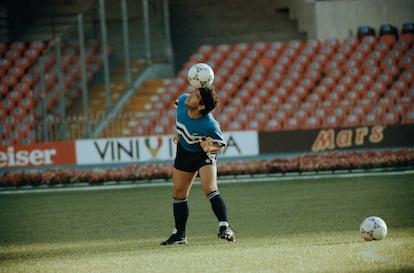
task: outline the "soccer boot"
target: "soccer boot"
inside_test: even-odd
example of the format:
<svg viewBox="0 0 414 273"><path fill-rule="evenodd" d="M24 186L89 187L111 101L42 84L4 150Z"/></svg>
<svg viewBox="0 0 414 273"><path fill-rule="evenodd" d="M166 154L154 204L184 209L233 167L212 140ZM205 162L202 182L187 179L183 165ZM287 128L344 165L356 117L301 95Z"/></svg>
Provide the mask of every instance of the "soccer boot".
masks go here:
<svg viewBox="0 0 414 273"><path fill-rule="evenodd" d="M233 242L235 241L235 237L234 232L230 227L223 226L221 227L220 227L218 235L219 238L224 239L228 241Z"/></svg>
<svg viewBox="0 0 414 273"><path fill-rule="evenodd" d="M160 246L161 245L166 245L183 244L187 244L187 240L186 236L180 236L176 234L172 234L166 241L161 242Z"/></svg>

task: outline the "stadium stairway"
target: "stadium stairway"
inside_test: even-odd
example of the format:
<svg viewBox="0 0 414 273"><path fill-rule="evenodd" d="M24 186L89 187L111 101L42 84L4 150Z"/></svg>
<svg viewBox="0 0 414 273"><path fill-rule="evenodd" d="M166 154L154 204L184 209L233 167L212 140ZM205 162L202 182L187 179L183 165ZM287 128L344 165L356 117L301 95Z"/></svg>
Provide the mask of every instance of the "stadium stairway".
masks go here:
<svg viewBox="0 0 414 273"><path fill-rule="evenodd" d="M164 121L162 125L157 124L163 119L160 117L161 109L157 109L157 105L169 84L171 83L171 79L148 79L143 82L143 84L135 90L135 93L123 107L121 112L113 119L109 123L106 129L102 133L102 137L116 137L121 135L123 136L148 135L155 132L155 131L167 133L171 133L173 131L166 129L172 124L174 124L173 120Z"/></svg>

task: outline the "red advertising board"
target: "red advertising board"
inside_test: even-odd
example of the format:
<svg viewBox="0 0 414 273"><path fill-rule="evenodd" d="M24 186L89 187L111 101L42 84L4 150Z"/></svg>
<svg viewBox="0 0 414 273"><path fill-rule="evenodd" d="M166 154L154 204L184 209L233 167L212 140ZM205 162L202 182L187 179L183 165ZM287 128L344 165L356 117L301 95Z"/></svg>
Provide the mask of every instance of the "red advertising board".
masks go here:
<svg viewBox="0 0 414 273"><path fill-rule="evenodd" d="M75 143L71 141L65 142L41 143L28 145L5 146L0 147L0 169L14 168L35 167L69 165L76 165Z"/></svg>

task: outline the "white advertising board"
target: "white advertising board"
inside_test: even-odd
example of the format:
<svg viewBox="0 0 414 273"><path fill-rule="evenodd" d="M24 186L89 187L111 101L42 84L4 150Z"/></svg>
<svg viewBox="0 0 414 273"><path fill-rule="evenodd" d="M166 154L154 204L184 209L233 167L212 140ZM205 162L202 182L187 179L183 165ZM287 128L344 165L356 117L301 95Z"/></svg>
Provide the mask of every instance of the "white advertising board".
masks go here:
<svg viewBox="0 0 414 273"><path fill-rule="evenodd" d="M176 146L173 141L173 135L166 135L162 136L135 137L119 138L94 139L86 140L78 140L75 142L76 148L77 165L90 164L132 163L159 160L173 160L175 156ZM220 157L253 156L258 155L259 150L258 145L258 135L256 131L239 131L235 132L228 132L224 134L227 145L220 155Z"/></svg>

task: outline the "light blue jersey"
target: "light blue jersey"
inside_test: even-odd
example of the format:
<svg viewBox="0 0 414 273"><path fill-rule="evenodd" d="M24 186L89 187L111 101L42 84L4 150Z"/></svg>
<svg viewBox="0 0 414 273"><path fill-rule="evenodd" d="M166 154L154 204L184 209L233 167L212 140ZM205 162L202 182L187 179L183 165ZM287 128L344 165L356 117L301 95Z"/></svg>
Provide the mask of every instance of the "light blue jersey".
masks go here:
<svg viewBox="0 0 414 273"><path fill-rule="evenodd" d="M226 145L223 136L222 132L218 123L214 118L212 114L210 113L199 118L195 119L188 116L188 107L184 103L187 98L190 94L183 94L177 99L176 103L176 130L179 138L179 142L184 149L191 152L201 152L203 151L199 143L200 139L204 137L210 137L214 143L218 143L224 146Z"/></svg>

